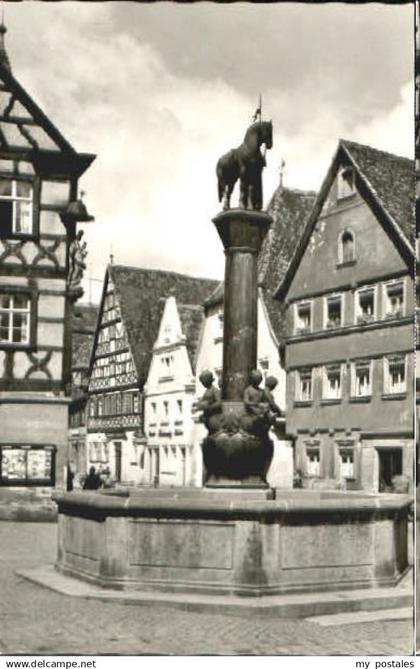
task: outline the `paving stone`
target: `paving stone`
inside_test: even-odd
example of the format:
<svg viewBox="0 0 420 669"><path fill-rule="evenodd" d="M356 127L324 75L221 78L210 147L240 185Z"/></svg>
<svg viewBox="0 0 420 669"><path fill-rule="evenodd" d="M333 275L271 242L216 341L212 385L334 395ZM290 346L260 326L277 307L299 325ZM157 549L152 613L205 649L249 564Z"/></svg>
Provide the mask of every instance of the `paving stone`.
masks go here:
<svg viewBox="0 0 420 669"><path fill-rule="evenodd" d="M2 654L38 653L43 654L173 654L177 655L226 654L286 655L359 654L410 655L413 651L413 627L411 619L397 620L371 620L331 626L322 626L310 620L265 619L257 617L243 618L214 613L195 613L162 607L134 606L119 603L72 598L38 586L16 576L16 570L29 569L55 560L56 530L55 524L0 522L0 647Z"/></svg>

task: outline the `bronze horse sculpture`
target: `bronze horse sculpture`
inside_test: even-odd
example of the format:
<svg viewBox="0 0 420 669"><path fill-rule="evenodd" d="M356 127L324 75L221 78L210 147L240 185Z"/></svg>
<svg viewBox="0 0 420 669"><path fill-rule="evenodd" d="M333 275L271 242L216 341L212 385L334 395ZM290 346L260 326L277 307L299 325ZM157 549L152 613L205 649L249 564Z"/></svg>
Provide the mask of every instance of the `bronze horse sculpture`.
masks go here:
<svg viewBox="0 0 420 669"><path fill-rule="evenodd" d="M240 188L239 207L245 209L261 210L263 202L262 187L262 170L266 164L265 155L260 149L263 143L267 149L272 149L272 121L259 121L252 124L247 130L242 144L238 147L229 151L220 158L217 164L218 190L219 201L223 201L223 209L230 209L230 198L236 181L240 178Z"/></svg>

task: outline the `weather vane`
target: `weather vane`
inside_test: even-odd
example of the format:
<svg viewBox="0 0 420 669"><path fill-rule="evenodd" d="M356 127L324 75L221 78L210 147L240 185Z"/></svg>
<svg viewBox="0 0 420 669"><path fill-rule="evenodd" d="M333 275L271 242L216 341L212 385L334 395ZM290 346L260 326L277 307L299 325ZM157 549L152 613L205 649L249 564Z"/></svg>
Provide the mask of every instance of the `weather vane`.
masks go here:
<svg viewBox="0 0 420 669"><path fill-rule="evenodd" d="M261 122L262 118L262 97L261 92L259 95L259 99L258 106L252 118L253 123L258 121Z"/></svg>
<svg viewBox="0 0 420 669"><path fill-rule="evenodd" d="M280 186L283 186L284 174L285 176L286 169L285 171L286 162L283 158L281 161L281 163L278 169L279 176Z"/></svg>

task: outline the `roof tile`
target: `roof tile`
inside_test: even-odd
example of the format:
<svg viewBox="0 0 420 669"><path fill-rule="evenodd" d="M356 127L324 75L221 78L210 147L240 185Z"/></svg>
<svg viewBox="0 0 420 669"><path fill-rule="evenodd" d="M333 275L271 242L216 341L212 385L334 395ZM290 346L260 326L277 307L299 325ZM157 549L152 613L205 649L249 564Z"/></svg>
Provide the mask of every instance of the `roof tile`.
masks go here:
<svg viewBox="0 0 420 669"><path fill-rule="evenodd" d="M200 306L219 283L214 280L193 277L173 272L129 267L118 265L110 265L109 270L115 289L122 316L138 374L140 385L146 381L153 348L157 337L165 301L170 295L174 295L179 305ZM191 311L187 320L185 309L182 309L185 325L189 320L188 331L193 341L186 344L193 352L198 316Z"/></svg>

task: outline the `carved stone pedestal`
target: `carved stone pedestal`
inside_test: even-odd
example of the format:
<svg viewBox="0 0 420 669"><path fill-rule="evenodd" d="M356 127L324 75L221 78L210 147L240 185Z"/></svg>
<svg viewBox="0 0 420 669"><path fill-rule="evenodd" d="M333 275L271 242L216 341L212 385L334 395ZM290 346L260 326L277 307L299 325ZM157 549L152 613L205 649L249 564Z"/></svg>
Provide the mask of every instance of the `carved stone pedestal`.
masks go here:
<svg viewBox="0 0 420 669"><path fill-rule="evenodd" d="M202 443L203 459L207 474L206 487L222 487L267 488L266 476L273 454L273 444L266 434L253 434L245 428L247 419L242 402L234 403L224 401L221 419L221 427L214 433L210 434Z"/></svg>

